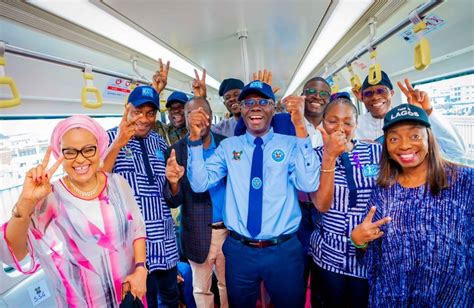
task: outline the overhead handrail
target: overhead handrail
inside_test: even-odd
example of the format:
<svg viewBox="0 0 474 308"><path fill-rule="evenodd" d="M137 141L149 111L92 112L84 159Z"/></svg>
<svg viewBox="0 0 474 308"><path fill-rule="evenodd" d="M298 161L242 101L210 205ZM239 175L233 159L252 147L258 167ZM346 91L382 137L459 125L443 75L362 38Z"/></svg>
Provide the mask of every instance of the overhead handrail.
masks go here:
<svg viewBox="0 0 474 308"><path fill-rule="evenodd" d="M100 108L103 104L103 99L100 90L94 86L93 82L92 65L84 63L84 71L83 75L84 81L84 85L81 91L81 101L82 105L86 108L95 109ZM88 93L94 94L96 98L96 102L88 101L88 96L87 98Z"/></svg>
<svg viewBox="0 0 474 308"><path fill-rule="evenodd" d="M70 67L75 68L82 70L84 69L84 63L82 62L74 61L41 53L22 48L8 44L5 44L5 52L25 57L48 62L56 64ZM109 70L95 66L91 66L92 72L97 73L108 76L118 78L129 80L134 80L139 83L144 84L150 84L149 80L144 79L142 78L138 79L134 76ZM183 91L177 88L166 86L165 89L169 91Z"/></svg>
<svg viewBox="0 0 474 308"><path fill-rule="evenodd" d="M372 41L371 46L375 47L379 45L392 36L396 34L401 30L412 23L409 17L406 17L400 22L396 25ZM419 16L423 16L430 11L438 6L444 2L444 0L432 0L418 7L416 10ZM351 58L346 61L346 63L352 63L359 58L364 55L369 51L367 47L363 47ZM327 76L331 76L337 73L346 67L346 64L342 64L334 70Z"/></svg>
<svg viewBox="0 0 474 308"><path fill-rule="evenodd" d="M21 101L20 95L15 82L13 78L5 76L5 72L4 68L6 61L4 56L5 50L5 43L2 41L0 41L0 84L8 86L12 95L11 99L0 100L0 108L9 108L14 107L20 105Z"/></svg>
<svg viewBox="0 0 474 308"><path fill-rule="evenodd" d="M427 26L426 24L419 16L416 9L410 13L409 17L414 26L413 29L414 32L417 36L418 40L415 46L414 51L414 65L416 70L423 70L427 68L431 63L431 56L430 45L428 39L424 37L424 31Z"/></svg>

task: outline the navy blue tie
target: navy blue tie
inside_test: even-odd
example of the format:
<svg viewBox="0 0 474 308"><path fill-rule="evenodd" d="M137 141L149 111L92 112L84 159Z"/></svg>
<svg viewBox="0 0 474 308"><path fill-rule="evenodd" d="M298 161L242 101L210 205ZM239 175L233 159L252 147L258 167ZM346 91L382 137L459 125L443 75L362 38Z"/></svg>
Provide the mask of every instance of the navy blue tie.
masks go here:
<svg viewBox="0 0 474 308"><path fill-rule="evenodd" d="M252 237L254 238L261 232L262 216L263 183L263 151L262 146L263 142L262 138L258 137L254 140L255 147L253 153L251 169L250 185L249 198L249 203L247 223L247 228Z"/></svg>

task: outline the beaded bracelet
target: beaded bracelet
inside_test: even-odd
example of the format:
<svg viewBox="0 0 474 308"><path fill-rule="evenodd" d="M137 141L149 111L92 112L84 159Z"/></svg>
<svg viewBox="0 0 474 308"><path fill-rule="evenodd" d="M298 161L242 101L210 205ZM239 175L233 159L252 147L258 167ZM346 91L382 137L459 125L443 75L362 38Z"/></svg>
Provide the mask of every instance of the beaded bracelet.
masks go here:
<svg viewBox="0 0 474 308"><path fill-rule="evenodd" d="M363 245L359 245L355 244L353 240L352 241L352 237L350 237L350 240L353 246L357 248L362 249L366 248L368 246L368 242L364 243Z"/></svg>

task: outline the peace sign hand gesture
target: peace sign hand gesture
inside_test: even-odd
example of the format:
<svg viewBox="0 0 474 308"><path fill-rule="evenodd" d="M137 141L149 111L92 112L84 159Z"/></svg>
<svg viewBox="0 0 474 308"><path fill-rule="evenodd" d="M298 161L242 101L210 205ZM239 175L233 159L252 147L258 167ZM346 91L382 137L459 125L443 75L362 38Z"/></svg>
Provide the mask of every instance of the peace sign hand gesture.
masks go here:
<svg viewBox="0 0 474 308"><path fill-rule="evenodd" d="M330 159L335 159L339 156L346 151L346 145L348 141L344 132L340 131L333 132L332 134L328 134L323 127L318 126L317 128L321 133L323 141L324 149L324 155L327 155Z"/></svg>
<svg viewBox="0 0 474 308"><path fill-rule="evenodd" d="M194 96L207 98L206 79L206 70L204 69L203 71L202 78L200 78L198 73L196 69L194 70L195 74L195 79L193 80L192 87L194 95Z"/></svg>
<svg viewBox="0 0 474 308"><path fill-rule="evenodd" d="M375 222L372 222L376 210L376 206L372 207L367 215L361 224L360 224L352 231L351 236L352 241L357 245L361 246L369 242L377 239L383 236L384 232L380 230L380 227L391 221L391 217L386 217L379 220Z"/></svg>
<svg viewBox="0 0 474 308"><path fill-rule="evenodd" d="M261 70L258 71L258 75L257 72L255 72L253 74L253 80L258 80L266 83L271 86L272 86L272 72L270 71L267 72L266 68L265 70L264 68L263 75ZM272 90L274 94L278 92L281 88L279 87L272 87Z"/></svg>
<svg viewBox="0 0 474 308"><path fill-rule="evenodd" d="M170 62L168 60L166 66L163 66L163 64L161 58L158 60L159 64L159 70L157 70L153 76L153 78L152 87L160 94L166 86L167 84L167 80L170 66Z"/></svg>
<svg viewBox="0 0 474 308"><path fill-rule="evenodd" d="M29 217L33 213L35 205L49 194L52 190L50 181L52 176L56 171L65 157L62 156L55 162L51 168L47 169L51 153L51 149L49 146L44 157L42 163L31 169L27 172L24 181L22 191L19 198L19 202L24 206L21 210Z"/></svg>
<svg viewBox="0 0 474 308"><path fill-rule="evenodd" d="M398 86L407 98L408 103L415 105L421 108L429 115L430 115L433 109L428 95L425 91L421 91L417 89L414 89L408 79L404 79L406 87L399 80L397 83Z"/></svg>
<svg viewBox="0 0 474 308"><path fill-rule="evenodd" d="M135 125L136 121L140 119L144 115L141 113L129 119L129 115L131 107L130 104L127 104L121 121L119 125L118 130L117 136L114 142L119 148L126 146L130 139L134 136L136 128Z"/></svg>

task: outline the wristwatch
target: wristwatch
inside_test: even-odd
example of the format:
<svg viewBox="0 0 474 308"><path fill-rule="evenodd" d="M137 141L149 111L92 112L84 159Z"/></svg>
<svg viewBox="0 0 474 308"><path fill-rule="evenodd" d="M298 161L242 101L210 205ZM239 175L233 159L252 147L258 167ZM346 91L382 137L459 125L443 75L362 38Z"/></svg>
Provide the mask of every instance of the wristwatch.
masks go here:
<svg viewBox="0 0 474 308"><path fill-rule="evenodd" d="M136 263L135 264L135 269L139 267L144 267L148 274L148 269L145 262L138 262Z"/></svg>

